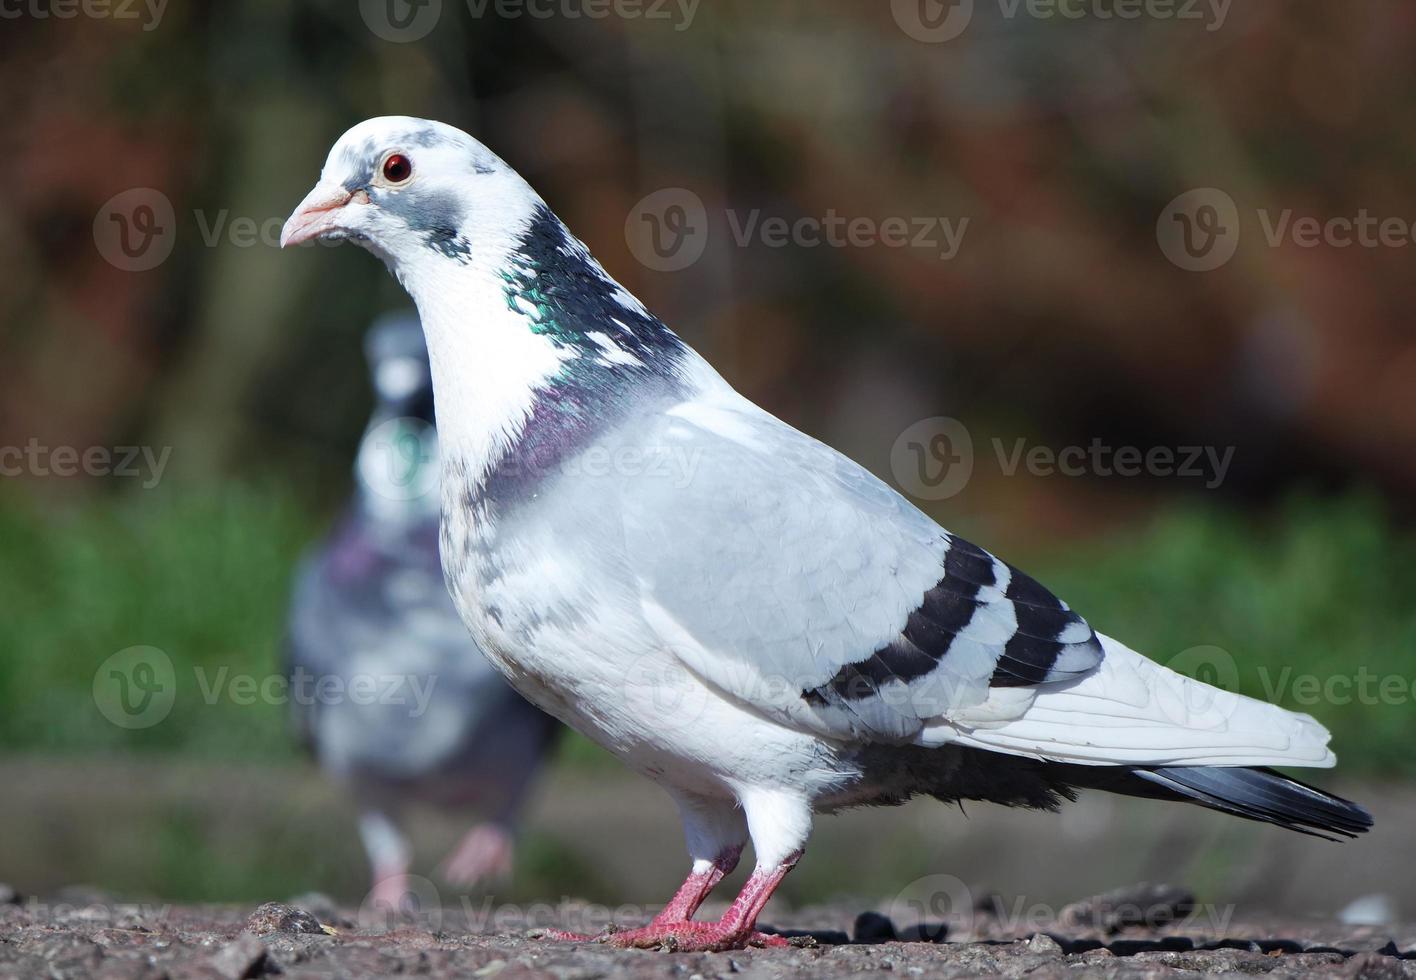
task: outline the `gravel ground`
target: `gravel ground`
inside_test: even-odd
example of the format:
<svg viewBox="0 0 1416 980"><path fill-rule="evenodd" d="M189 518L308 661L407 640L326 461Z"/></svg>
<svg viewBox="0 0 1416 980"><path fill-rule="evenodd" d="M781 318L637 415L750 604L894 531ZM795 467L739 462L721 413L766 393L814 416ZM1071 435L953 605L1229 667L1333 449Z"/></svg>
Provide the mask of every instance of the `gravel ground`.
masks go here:
<svg viewBox="0 0 1416 980"><path fill-rule="evenodd" d="M1185 893L1162 887L1141 886L1072 904L1047 923L1020 927L984 908L936 922L904 926L882 914L841 905L821 906L766 917L777 931L797 937L798 947L706 954L614 949L592 943L563 943L536 937L537 926L585 928L610 914L622 920L624 914L571 902L528 908L462 906L391 923L366 910L337 909L319 895L252 908L125 904L94 893L70 892L46 901L6 894L0 885L0 977L113 978L369 977L387 975L578 978L850 977L877 971L903 976L1162 977L1193 975L1416 977L1416 926L1357 926L1290 920L1225 922L1222 933L1189 912Z"/></svg>

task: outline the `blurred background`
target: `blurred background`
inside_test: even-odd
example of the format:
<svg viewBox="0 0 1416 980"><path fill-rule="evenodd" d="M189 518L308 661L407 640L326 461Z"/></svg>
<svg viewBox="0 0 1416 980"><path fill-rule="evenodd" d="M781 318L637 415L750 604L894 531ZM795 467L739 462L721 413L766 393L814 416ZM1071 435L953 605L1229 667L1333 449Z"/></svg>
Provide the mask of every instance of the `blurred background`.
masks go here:
<svg viewBox="0 0 1416 980"><path fill-rule="evenodd" d="M351 494L353 456L372 404L361 338L375 316L407 302L371 256L351 247L277 249L280 224L312 184L332 141L359 119L388 112L438 118L469 130L521 172L612 272L756 402L866 464L947 525L1034 572L1098 626L1157 659L1315 715L1333 730L1340 768L1315 780L1370 804L1379 825L1370 837L1340 848L1182 807L1091 798L1061 817L923 804L821 821L811 859L783 887L788 902L888 898L930 872L957 874L974 892L1056 903L1145 877L1189 884L1207 901L1274 911L1416 916L1416 888L1395 856L1416 847L1416 602L1415 180L1416 8L1401 2L926 1L454 0L218 4L189 0L77 5L29 0L2 9L0 129L11 173L0 204L0 602L0 880L29 895L81 884L122 896L243 903L316 890L357 905L368 883L350 802L308 761L277 699L208 689L211 677L278 677L293 567ZM516 877L494 891L498 901L573 895L610 903L663 901L684 871L676 818L663 795L575 737L566 741L530 804ZM172 663L176 695L158 724L115 725L94 696L102 664L130 647L156 648ZM418 825L419 866L427 870L468 821L430 813Z"/></svg>

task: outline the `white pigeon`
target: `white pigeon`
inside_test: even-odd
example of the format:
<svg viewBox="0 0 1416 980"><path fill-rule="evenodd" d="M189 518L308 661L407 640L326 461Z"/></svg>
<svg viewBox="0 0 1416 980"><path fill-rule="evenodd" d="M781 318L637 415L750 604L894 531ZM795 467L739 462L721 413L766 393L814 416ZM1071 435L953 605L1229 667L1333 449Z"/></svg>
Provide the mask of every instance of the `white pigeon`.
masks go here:
<svg viewBox="0 0 1416 980"><path fill-rule="evenodd" d="M1256 766L1333 766L1326 730L1311 718L1188 680L1099 633L1030 577L942 528L862 467L748 401L606 272L515 170L468 135L441 122L385 116L355 125L332 147L318 183L285 224L281 245L344 237L380 256L418 305L431 357L443 465L442 556L449 589L474 638L522 694L663 786L679 806L693 866L686 883L650 925L600 937L611 944L712 950L786 942L755 930L758 914L805 848L814 814L862 804L896 803L917 794L1053 809L1077 787L1188 802L1318 835L1353 836L1372 824L1363 808ZM690 918L751 839L757 867L719 921Z"/></svg>

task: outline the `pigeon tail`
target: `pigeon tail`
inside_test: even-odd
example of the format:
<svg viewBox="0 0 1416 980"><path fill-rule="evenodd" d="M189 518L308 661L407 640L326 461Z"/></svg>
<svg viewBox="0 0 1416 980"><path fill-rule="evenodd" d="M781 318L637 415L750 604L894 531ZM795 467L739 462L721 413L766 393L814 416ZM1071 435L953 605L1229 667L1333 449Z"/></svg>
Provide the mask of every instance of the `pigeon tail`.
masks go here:
<svg viewBox="0 0 1416 980"><path fill-rule="evenodd" d="M1115 769L1068 765L1065 773L1054 771L1068 786L1099 789L1124 795L1195 803L1204 807L1251 820L1273 824L1293 831L1330 840L1349 839L1369 830L1373 824L1372 816L1362 806L1266 768L1187 766Z"/></svg>
<svg viewBox="0 0 1416 980"><path fill-rule="evenodd" d="M1245 818L1275 824L1290 830L1334 840L1339 837L1350 838L1369 830L1374 823L1370 813L1359 805L1269 769L1210 767L1168 767L1151 770L1136 770L1136 776L1201 805Z"/></svg>
<svg viewBox="0 0 1416 980"><path fill-rule="evenodd" d="M1264 766L1331 767L1336 759L1328 747L1329 733L1313 718L1190 678L1149 660L1110 637L1098 634L1105 656L1095 671L1074 681L1040 686L1021 712L1010 719L994 718L1009 692L992 694L993 702L955 713L950 719L951 730L941 730L942 738L967 746L1054 762L1153 769L1164 767L1260 767Z"/></svg>

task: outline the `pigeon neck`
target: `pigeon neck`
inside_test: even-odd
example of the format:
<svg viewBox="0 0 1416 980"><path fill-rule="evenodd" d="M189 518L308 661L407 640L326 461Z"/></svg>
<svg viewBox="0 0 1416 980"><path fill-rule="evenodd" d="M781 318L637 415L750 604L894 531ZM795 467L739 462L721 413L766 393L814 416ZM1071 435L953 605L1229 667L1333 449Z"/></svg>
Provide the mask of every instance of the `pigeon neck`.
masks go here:
<svg viewBox="0 0 1416 980"><path fill-rule="evenodd" d="M524 316L529 330L550 340L555 346L571 355L567 360L573 370L617 374L617 369L668 370L684 346L675 334L604 270L585 247L543 203L538 203L527 226L500 272L508 308Z"/></svg>
<svg viewBox="0 0 1416 980"><path fill-rule="evenodd" d="M679 389L681 366L694 356L678 338L608 274L543 203L536 201L522 227L494 262L488 249L479 256L456 260L441 256L400 275L417 302L428 341L446 475L454 472L475 493L497 495L526 489L524 484L555 474L559 464L646 401L655 401Z"/></svg>

